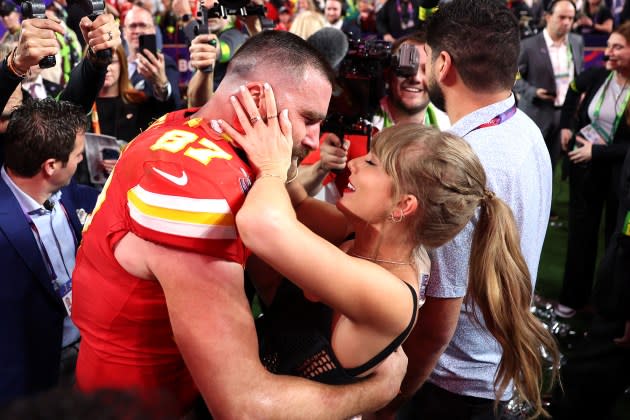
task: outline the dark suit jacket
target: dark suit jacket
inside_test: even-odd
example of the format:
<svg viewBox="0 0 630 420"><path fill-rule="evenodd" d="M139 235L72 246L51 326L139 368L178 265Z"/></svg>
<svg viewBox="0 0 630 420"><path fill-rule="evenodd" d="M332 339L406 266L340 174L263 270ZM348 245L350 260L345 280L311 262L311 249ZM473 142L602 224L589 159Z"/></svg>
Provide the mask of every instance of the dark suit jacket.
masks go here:
<svg viewBox="0 0 630 420"><path fill-rule="evenodd" d="M171 95L172 95L175 103L176 109L181 108L182 103L179 86L180 74L175 62L171 57L164 53L165 63L165 69L167 78L171 86L172 91ZM130 81L135 88L140 82L145 81L144 85L141 89L147 96L152 97L153 96L153 85L149 80L145 80L143 76L137 71L132 74Z"/></svg>
<svg viewBox="0 0 630 420"><path fill-rule="evenodd" d="M63 327L63 322L66 312L63 303L52 287L51 280L36 240L19 204L4 180L0 178L0 265L2 272L0 279L0 343L0 406L14 399L36 393L54 387L58 380ZM81 238L81 226L76 215L76 208L83 208L89 212L95 204L96 194L82 186L73 184L63 189L62 200L77 238Z"/></svg>
<svg viewBox="0 0 630 420"><path fill-rule="evenodd" d="M547 128L553 121L553 113L549 112L553 107L553 103L542 101L535 96L536 89L541 88L554 92L556 88L553 69L547 46L542 31L535 36L524 39L521 43L518 65L520 76L515 84L514 89L520 96L518 105L545 133ZM580 73L583 67L583 57L584 45L581 36L569 33L569 42L573 58L573 62L576 75Z"/></svg>
<svg viewBox="0 0 630 420"><path fill-rule="evenodd" d="M569 89L562 111L560 124L562 128L568 128L575 132L591 122L588 113L588 108L600 87L604 84L610 72L604 68L590 68L577 77L574 84L575 89ZM594 170L610 170L610 185L604 186L614 191L618 188L623 160L630 147L630 126L627 121L627 111L622 117L610 145L593 145L591 164Z"/></svg>
<svg viewBox="0 0 630 420"><path fill-rule="evenodd" d="M56 98L62 91L62 86L56 83L50 81L46 79L43 79L42 82L48 98ZM31 97L30 92L22 87L23 97Z"/></svg>

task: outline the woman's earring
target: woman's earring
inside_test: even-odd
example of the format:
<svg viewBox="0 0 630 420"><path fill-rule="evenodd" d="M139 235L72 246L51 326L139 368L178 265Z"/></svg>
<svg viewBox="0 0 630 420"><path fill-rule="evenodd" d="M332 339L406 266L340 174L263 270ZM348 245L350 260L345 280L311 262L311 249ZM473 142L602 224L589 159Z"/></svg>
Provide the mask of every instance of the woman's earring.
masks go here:
<svg viewBox="0 0 630 420"><path fill-rule="evenodd" d="M404 216L404 215L401 211L398 216L395 216L393 212L388 216L388 220L393 222L394 223L399 223L403 220Z"/></svg>

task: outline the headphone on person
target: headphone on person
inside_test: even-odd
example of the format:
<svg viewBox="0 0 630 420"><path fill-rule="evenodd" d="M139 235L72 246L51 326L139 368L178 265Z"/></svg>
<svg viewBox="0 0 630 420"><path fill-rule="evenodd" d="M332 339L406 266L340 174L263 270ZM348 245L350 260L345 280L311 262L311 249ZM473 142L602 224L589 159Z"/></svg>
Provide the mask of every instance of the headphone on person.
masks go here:
<svg viewBox="0 0 630 420"><path fill-rule="evenodd" d="M556 4L562 1L566 1L570 3L573 7L577 15L577 8L574 2L570 0L553 0L548 3L546 9L545 7L545 12L548 14L553 14L554 10Z"/></svg>

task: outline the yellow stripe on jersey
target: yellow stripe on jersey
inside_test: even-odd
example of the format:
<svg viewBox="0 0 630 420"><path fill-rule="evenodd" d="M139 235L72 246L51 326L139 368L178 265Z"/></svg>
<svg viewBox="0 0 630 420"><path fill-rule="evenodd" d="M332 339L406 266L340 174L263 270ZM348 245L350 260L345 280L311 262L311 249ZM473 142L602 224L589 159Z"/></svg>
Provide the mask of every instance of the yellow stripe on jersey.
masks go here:
<svg viewBox="0 0 630 420"><path fill-rule="evenodd" d="M147 228L161 232L186 237L216 239L236 239L236 231L234 217L225 199L212 200L208 199L198 199L151 193L136 185L127 195L130 215L134 221Z"/></svg>

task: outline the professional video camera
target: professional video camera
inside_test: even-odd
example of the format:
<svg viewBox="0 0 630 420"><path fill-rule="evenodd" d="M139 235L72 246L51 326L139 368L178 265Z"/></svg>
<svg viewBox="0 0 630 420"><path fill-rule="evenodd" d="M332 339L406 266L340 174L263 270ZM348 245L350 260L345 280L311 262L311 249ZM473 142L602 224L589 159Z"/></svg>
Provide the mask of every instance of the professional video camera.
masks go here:
<svg viewBox="0 0 630 420"><path fill-rule="evenodd" d="M266 12L265 6L253 3L248 0L218 0L212 7L207 9L208 13L207 17L216 17L227 18L227 16L232 15L241 17L246 16L264 16Z"/></svg>
<svg viewBox="0 0 630 420"><path fill-rule="evenodd" d="M251 3L247 0L219 0L210 8L205 7L205 2L202 0L197 14L197 18L185 26L184 31L189 46L195 36L202 34L209 34L208 19L213 18L221 18L225 19L231 15L240 17L251 16L258 16L262 29L273 29L273 21L265 17L266 9L263 5ZM213 71L212 65L201 70L208 73ZM210 45L215 45L212 40Z"/></svg>
<svg viewBox="0 0 630 420"><path fill-rule="evenodd" d="M337 80L338 86L334 89L326 119L322 124L321 131L335 133L341 138L347 134L362 134L368 137L368 145L371 138L372 128L371 122L375 114L380 109L380 101L385 94L385 72L392 71L402 77L408 77L416 74L418 70L419 57L415 46L408 44L402 44L396 54L392 53L392 44L386 41L354 39L350 38L348 52L339 65Z"/></svg>

